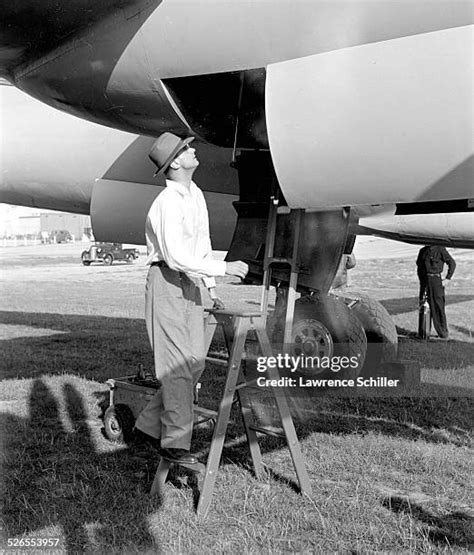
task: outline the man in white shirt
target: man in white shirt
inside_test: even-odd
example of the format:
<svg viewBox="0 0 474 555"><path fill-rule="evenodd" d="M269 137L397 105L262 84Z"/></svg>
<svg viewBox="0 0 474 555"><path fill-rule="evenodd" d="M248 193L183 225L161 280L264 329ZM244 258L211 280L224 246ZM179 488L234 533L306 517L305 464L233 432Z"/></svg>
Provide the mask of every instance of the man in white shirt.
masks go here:
<svg viewBox="0 0 474 555"><path fill-rule="evenodd" d="M193 464L198 461L190 454L193 420L193 400L194 388L205 366L203 310L199 284L201 278L208 290L211 298L218 304L214 276L233 275L242 278L248 273L248 265L241 261L229 262L213 260L209 231L208 212L203 194L192 180L193 173L199 164L194 148L189 146L195 137L182 139L171 133L164 133L155 142L150 152L150 159L158 166L155 176L164 173L166 177L166 188L157 196L148 213L145 230L148 254L147 262L150 266L146 286L146 322L149 339L153 349L156 375L162 387L138 417L135 426L138 430L160 440L162 456L171 461L186 464Z"/></svg>

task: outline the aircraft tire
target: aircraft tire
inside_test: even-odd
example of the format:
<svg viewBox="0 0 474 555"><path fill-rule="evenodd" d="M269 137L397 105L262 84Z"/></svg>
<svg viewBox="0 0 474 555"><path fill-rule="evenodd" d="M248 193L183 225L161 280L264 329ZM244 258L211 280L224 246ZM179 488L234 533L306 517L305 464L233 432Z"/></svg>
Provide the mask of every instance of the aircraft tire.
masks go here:
<svg viewBox="0 0 474 555"><path fill-rule="evenodd" d="M364 363L367 347L367 341L365 332L358 318L349 309L343 300L331 295L317 301L310 297L302 297L296 301L292 339L292 350L294 355L334 357L347 357L353 361L355 356L357 363L357 367L353 369L353 363L349 368L329 369L305 368L304 375L318 375L335 378L356 378L359 374ZM305 335L315 337L315 347L312 354L311 341L303 353L301 348L294 346L301 343L301 330L307 328ZM324 329L328 332L332 345L332 352L330 355L326 345L330 342L324 339ZM316 346L319 341L323 341L323 348Z"/></svg>
<svg viewBox="0 0 474 555"><path fill-rule="evenodd" d="M362 374L370 374L370 370L377 366L383 362L396 360L398 351L398 336L395 324L391 316L382 304L368 295L354 292L343 292L346 299L359 301L351 310L357 317L364 328L367 339L367 354L364 366L362 370Z"/></svg>
<svg viewBox="0 0 474 555"><path fill-rule="evenodd" d="M104 414L104 432L106 436L110 441L121 442L126 442L131 438L135 421L132 411L127 405L119 404L109 406Z"/></svg>

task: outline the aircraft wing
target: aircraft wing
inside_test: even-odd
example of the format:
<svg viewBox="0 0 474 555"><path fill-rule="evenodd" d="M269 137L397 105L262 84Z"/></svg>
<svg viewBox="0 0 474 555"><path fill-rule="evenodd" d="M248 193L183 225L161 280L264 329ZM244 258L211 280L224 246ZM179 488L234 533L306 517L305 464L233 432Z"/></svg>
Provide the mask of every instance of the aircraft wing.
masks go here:
<svg viewBox="0 0 474 555"><path fill-rule="evenodd" d="M149 205L161 190L164 182L153 178L154 166L148 159L148 153L154 138L134 135L88 122L57 111L30 97L12 86L0 81L0 103L3 109L2 132L3 137L0 180L0 202L86 214L91 214L96 236L115 242L144 243L144 219ZM438 202L424 205L426 214L419 214L421 205L398 205L405 209L403 215L396 215L397 205L359 206L353 212L358 223L351 226L351 233L376 235L403 241L425 244L429 242L453 246L474 248L474 216L456 202ZM197 150L202 163L198 171L197 179L204 191L208 205L214 248L228 250L233 233L237 215L231 203L239 199L239 185L236 171L228 164L231 154L228 150L200 143Z"/></svg>
<svg viewBox="0 0 474 555"><path fill-rule="evenodd" d="M256 150L269 152L282 191L290 207L314 210L360 205L468 199L472 197L473 131L472 83L473 11L470 1L389 0L377 2L366 0L244 2L237 0L222 2L206 0L54 0L20 0L0 6L0 72L19 88L58 109L88 120L139 135L157 136L167 129L181 135L192 134L211 145L237 151Z"/></svg>

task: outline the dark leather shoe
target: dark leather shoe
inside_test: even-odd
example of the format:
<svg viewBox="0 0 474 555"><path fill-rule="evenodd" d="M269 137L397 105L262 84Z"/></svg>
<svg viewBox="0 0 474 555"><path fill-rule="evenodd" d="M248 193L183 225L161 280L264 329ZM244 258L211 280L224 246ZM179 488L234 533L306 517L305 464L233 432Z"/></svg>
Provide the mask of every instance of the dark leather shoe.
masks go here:
<svg viewBox="0 0 474 555"><path fill-rule="evenodd" d="M173 463L180 464L184 464L188 465L197 464L198 462L197 458L191 454L188 450L176 448L160 448L160 455L166 460Z"/></svg>

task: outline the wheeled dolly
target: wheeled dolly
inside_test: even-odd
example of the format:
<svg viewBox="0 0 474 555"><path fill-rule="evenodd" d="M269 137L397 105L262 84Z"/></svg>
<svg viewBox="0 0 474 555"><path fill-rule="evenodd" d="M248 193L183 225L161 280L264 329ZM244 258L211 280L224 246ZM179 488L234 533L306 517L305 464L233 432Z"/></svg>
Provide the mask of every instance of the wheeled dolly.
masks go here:
<svg viewBox="0 0 474 555"><path fill-rule="evenodd" d="M109 396L109 405L104 414L104 425L106 437L112 441L126 441L131 438L135 422L141 412L158 391L161 385L157 379L144 372L143 367L140 365L136 374L134 375L110 379L106 381L110 389ZM194 424L197 425L215 419L216 412L197 406L197 395L199 383L195 391Z"/></svg>

